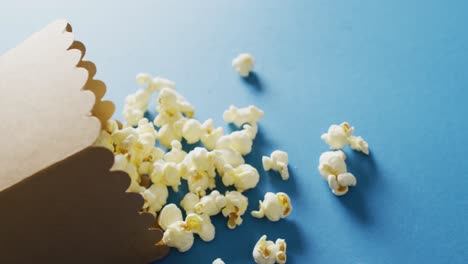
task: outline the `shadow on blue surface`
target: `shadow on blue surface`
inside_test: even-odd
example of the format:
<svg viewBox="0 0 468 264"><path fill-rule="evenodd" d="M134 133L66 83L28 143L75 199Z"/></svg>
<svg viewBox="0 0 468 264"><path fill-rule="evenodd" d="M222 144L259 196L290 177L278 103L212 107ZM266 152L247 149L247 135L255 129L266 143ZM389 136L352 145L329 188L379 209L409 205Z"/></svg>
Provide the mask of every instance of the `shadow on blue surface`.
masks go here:
<svg viewBox="0 0 468 264"><path fill-rule="evenodd" d="M378 187L383 189L384 185L380 183L381 180L375 160L372 154L368 156L361 153L354 152L352 153L348 153L346 162L348 167L348 170L355 175L358 181L357 188L350 188L350 192L343 197L336 197L351 216L355 218L360 224L367 225L375 224L375 214L369 211L368 204L367 206L368 200L373 196L369 194Z"/></svg>
<svg viewBox="0 0 468 264"><path fill-rule="evenodd" d="M242 78L243 82L247 84L251 87L255 89L254 90L258 92L262 92L264 90L264 86L260 78L255 72L251 72L248 77Z"/></svg>

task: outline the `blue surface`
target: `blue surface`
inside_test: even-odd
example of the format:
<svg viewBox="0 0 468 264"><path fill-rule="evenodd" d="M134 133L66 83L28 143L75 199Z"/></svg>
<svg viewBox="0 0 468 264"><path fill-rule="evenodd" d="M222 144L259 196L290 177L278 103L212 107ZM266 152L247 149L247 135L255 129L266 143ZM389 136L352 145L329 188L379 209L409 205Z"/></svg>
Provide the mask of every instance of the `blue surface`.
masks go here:
<svg viewBox="0 0 468 264"><path fill-rule="evenodd" d="M212 243L197 242L187 254L173 253L160 263L209 263L219 256L228 264L252 262L251 251L257 239L265 233L272 239L283 237L288 241L288 263L468 263L468 200L465 195L468 183L467 138L468 60L468 1L266 1L132 1L117 4L113 1L73 1L36 1L27 5L21 1L0 4L0 52L4 52L36 30L58 18L66 18L72 23L77 38L87 44L87 56L99 67L97 77L105 81L109 89L107 97L117 103L119 118L125 96L138 88L134 81L135 73L146 71L175 80L180 91L196 106L198 119L214 118L217 125L223 125L221 112L231 104L242 106L254 103L266 111L253 153L246 158L260 169L260 157L276 149L289 151L292 177L286 182L261 170L261 180L258 188L247 192L250 202L249 209L254 209L265 191L286 191L293 198L294 210L289 218L277 223L245 217L245 223L234 231L226 229L224 219L215 216L216 238ZM319 138L331 123L349 121L370 144L371 156L367 157L347 149L349 170L358 177L358 185L342 198L334 197L316 170L319 155L328 148ZM251 52L256 57L256 80L243 81L230 66L231 59L240 52Z"/></svg>

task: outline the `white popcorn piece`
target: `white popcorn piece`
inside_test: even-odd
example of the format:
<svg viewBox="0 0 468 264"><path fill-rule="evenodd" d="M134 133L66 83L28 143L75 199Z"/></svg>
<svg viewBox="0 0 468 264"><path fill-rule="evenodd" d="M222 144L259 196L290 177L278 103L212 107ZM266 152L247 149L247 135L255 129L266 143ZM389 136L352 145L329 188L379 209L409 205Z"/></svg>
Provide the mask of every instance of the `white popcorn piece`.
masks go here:
<svg viewBox="0 0 468 264"><path fill-rule="evenodd" d="M275 194L271 192L267 192L264 197L263 202L259 201L259 211L252 211L251 214L253 217L260 218L267 217L271 221L278 221L286 217L291 214L293 208L291 204L291 200L287 194L282 192L279 192Z"/></svg>
<svg viewBox="0 0 468 264"><path fill-rule="evenodd" d="M223 216L228 218L227 224L228 228L233 229L237 226L241 225L243 221L242 217L247 209L248 203L248 199L242 193L235 191L227 191L225 195L226 199L226 205L222 212Z"/></svg>
<svg viewBox="0 0 468 264"><path fill-rule="evenodd" d="M237 126L240 127L244 124L248 124L252 125L256 124L259 120L263 118L264 114L264 112L260 109L253 105L243 108L238 108L235 106L231 105L228 109L224 111L223 116L224 121L228 122L229 123L233 123Z"/></svg>
<svg viewBox="0 0 468 264"><path fill-rule="evenodd" d="M149 102L151 98L152 93L146 90L140 89L136 93L128 95L125 100L124 108L122 113L125 121L124 127L128 127L138 125L138 121L142 119L148 107Z"/></svg>
<svg viewBox="0 0 468 264"><path fill-rule="evenodd" d="M165 185L157 183L153 183L149 188L142 192L141 193L142 197L143 195L144 201L143 210L154 215L161 210L162 207L167 203L168 193L167 187Z"/></svg>
<svg viewBox="0 0 468 264"><path fill-rule="evenodd" d="M213 264L225 264L225 262L220 258L215 259L212 263Z"/></svg>
<svg viewBox="0 0 468 264"><path fill-rule="evenodd" d="M195 212L198 214L211 216L219 214L221 211L226 205L226 198L216 190L214 190L208 195L201 198L194 206ZM195 200L192 196L188 198Z"/></svg>
<svg viewBox="0 0 468 264"><path fill-rule="evenodd" d="M172 187L175 192L178 192L178 187L181 183L181 176L179 170L179 168L177 164L173 162L166 162L162 160L159 160L153 163L153 172L151 173L150 178L153 183L161 183L167 186Z"/></svg>
<svg viewBox="0 0 468 264"><path fill-rule="evenodd" d="M192 246L194 242L194 236L192 231L188 229L186 223L183 221L177 221L169 226L165 231L163 236L162 241L167 246L176 248L180 252L185 252L189 250Z"/></svg>
<svg viewBox="0 0 468 264"><path fill-rule="evenodd" d="M357 137L352 135L354 131L354 127L351 127L348 122L344 122L339 125L334 124L329 127L328 132L323 134L321 137L330 147L333 150L339 150L343 148L348 144L350 144L350 147L354 150L362 152L367 155L369 155L369 151L368 144L361 136Z"/></svg>
<svg viewBox="0 0 468 264"><path fill-rule="evenodd" d="M202 125L198 120L192 119L188 119L185 123L182 130L182 134L183 136L186 140L188 144L193 144L199 141L201 137L202 133Z"/></svg>
<svg viewBox="0 0 468 264"><path fill-rule="evenodd" d="M183 114L190 118L194 116L194 108L183 96L178 93L173 89L168 88L164 88L160 90L159 95L157 99L158 105L157 109L160 114L165 113L170 116L179 113Z"/></svg>
<svg viewBox="0 0 468 264"><path fill-rule="evenodd" d="M280 172L281 177L284 181L285 180L289 179L288 162L288 155L286 152L277 150L273 152L272 153L270 157L264 156L262 157L262 161L263 167L265 171L274 170Z"/></svg>
<svg viewBox="0 0 468 264"><path fill-rule="evenodd" d="M172 124L166 124L160 127L159 131L158 132L158 137L159 141L164 147L169 148L171 147L171 142L175 141L179 141L179 143L182 139L182 129L183 123L177 122L176 122Z"/></svg>
<svg viewBox="0 0 468 264"><path fill-rule="evenodd" d="M171 143L171 150L164 155L164 160L168 162L173 162L178 164L184 160L187 154L183 149L182 151L182 145L179 141L173 140Z"/></svg>
<svg viewBox="0 0 468 264"><path fill-rule="evenodd" d="M175 88L175 83L167 79L161 77L157 77L153 78L150 74L146 73L141 73L137 74L136 79L137 83L144 84L148 84L146 90L150 92L158 92L164 88L176 89Z"/></svg>
<svg viewBox="0 0 468 264"><path fill-rule="evenodd" d="M276 257L279 250L277 245L273 242L268 240L266 235L263 235L256 244L254 248L252 253L255 263L260 264L274 264L276 261Z"/></svg>
<svg viewBox="0 0 468 264"><path fill-rule="evenodd" d="M369 149L368 144L362 137L358 136L359 137L351 136L348 138L351 149L361 152L367 155L369 155Z"/></svg>
<svg viewBox="0 0 468 264"><path fill-rule="evenodd" d="M127 127L117 131L111 135L113 142L115 146L115 153L125 154L129 152L138 138L138 132L132 127Z"/></svg>
<svg viewBox="0 0 468 264"><path fill-rule="evenodd" d="M210 217L207 215L200 215L192 213L188 214L185 221L188 229L192 231L193 233L198 234L201 239L206 242L212 241L214 239L215 235L215 228L211 221Z"/></svg>
<svg viewBox="0 0 468 264"><path fill-rule="evenodd" d="M230 148L225 148L227 149L217 149L212 151L211 153L213 154L214 158L214 163L215 167L219 174L219 175L223 176L225 172L225 168L228 168L226 169L237 167L245 163L244 159L240 153Z"/></svg>
<svg viewBox="0 0 468 264"><path fill-rule="evenodd" d="M195 208L196 204L200 202L200 200L199 196L193 193L189 192L190 193L187 193L181 201L180 204L181 207L185 210L186 214L195 213Z"/></svg>
<svg viewBox="0 0 468 264"><path fill-rule="evenodd" d="M216 142L222 137L224 133L224 129L222 127L214 128L214 124L212 119L208 119L202 124L201 129L201 138L200 136L201 141L205 147L209 150L213 150L216 146Z"/></svg>
<svg viewBox="0 0 468 264"><path fill-rule="evenodd" d="M259 181L259 174L257 170L252 166L248 164L243 164L235 168L233 168L227 164L224 168L224 173L222 177L222 181L225 186L229 186L234 185L236 189L240 192L256 187Z"/></svg>
<svg viewBox="0 0 468 264"><path fill-rule="evenodd" d="M287 245L285 240L283 239L278 238L275 242L275 244L278 248L275 259L278 264L285 264L287 260L286 249L287 251Z"/></svg>
<svg viewBox="0 0 468 264"><path fill-rule="evenodd" d="M211 177L215 177L216 173L215 172L215 160L214 155L209 152L205 148L197 147L191 151L187 154L183 161L184 166L189 170L194 170L198 172L204 172Z"/></svg>
<svg viewBox="0 0 468 264"><path fill-rule="evenodd" d="M340 196L346 194L348 191L350 186L354 186L357 184L357 180L353 174L347 172L347 167L345 162L346 156L341 150L336 151L329 151L322 154L319 161L319 171L322 177L327 181L330 188L335 195Z"/></svg>
<svg viewBox="0 0 468 264"><path fill-rule="evenodd" d="M232 67L243 77L247 77L254 67L254 60L253 56L247 53L242 53L232 60Z"/></svg>
<svg viewBox="0 0 468 264"><path fill-rule="evenodd" d="M255 139L258 132L258 126L255 122L255 124L244 124L242 127L245 133L249 136L251 140L253 140Z"/></svg>
<svg viewBox="0 0 468 264"><path fill-rule="evenodd" d="M343 124L337 125L331 125L328 130L328 132L322 135L321 138L329 145L331 149L336 150L344 148L348 143L348 137L352 135L354 128L353 128L346 122L341 123Z"/></svg>
<svg viewBox="0 0 468 264"><path fill-rule="evenodd" d="M239 152L240 154L245 155L249 154L251 152L253 143L252 139L245 129L240 131L235 131L230 134L222 136L217 142L216 144L216 148L214 149L228 149L230 148Z"/></svg>
<svg viewBox="0 0 468 264"><path fill-rule="evenodd" d="M207 172L205 171L198 171L193 169L189 171L188 171L186 175L187 183L189 191L195 193L201 197L205 196L206 194L206 190L210 189L214 189L216 187L214 175L213 177L209 176Z"/></svg>
<svg viewBox="0 0 468 264"><path fill-rule="evenodd" d="M347 172L347 167L345 162L346 156L343 151L339 150L337 151L328 151L321 154L319 161L319 171L322 177L326 180L328 180L328 176L331 175L336 175L334 176Z"/></svg>
<svg viewBox="0 0 468 264"><path fill-rule="evenodd" d="M158 223L162 230L166 231L169 226L174 223L181 221L183 221L182 213L180 209L175 204L171 203L164 206L159 215Z"/></svg>

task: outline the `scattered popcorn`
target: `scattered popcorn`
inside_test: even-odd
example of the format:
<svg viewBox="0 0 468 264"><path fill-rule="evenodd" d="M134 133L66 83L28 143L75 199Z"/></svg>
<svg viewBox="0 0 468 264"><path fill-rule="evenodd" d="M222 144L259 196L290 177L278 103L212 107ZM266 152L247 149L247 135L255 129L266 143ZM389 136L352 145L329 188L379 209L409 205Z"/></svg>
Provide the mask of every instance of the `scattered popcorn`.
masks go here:
<svg viewBox="0 0 468 264"><path fill-rule="evenodd" d="M208 195L201 198L194 206L194 208L197 214L211 216L219 214L221 211L226 205L226 198L216 190L214 190ZM188 199L193 199L193 202L194 201L193 197L189 197Z"/></svg>
<svg viewBox="0 0 468 264"><path fill-rule="evenodd" d="M225 195L226 199L226 205L222 212L223 216L228 218L227 226L231 229L233 229L237 226L241 225L243 221L242 216L247 209L248 203L248 198L243 195L239 192L235 191L227 191Z"/></svg>
<svg viewBox="0 0 468 264"><path fill-rule="evenodd" d="M186 194L180 203L181 207L185 210L186 214L194 213L196 204L200 202L200 200L199 196L193 193L190 192Z"/></svg>
<svg viewBox="0 0 468 264"><path fill-rule="evenodd" d="M262 161L263 167L265 171L270 171L268 170L272 169L276 171L279 171L282 179L286 181L289 177L288 164L288 155L286 152L277 150L271 154L271 157L264 156L262 157Z"/></svg>
<svg viewBox="0 0 468 264"><path fill-rule="evenodd" d="M368 144L362 137L358 137L352 136L353 131L354 133L354 128L350 126L348 122L344 122L339 125L331 125L328 130L329 131L320 137L329 145L332 150L339 150L344 148L348 144L350 144L350 147L354 150L362 152L367 155L369 154Z"/></svg>
<svg viewBox="0 0 468 264"><path fill-rule="evenodd" d="M235 168L233 168L227 164L224 168L224 173L222 177L222 181L225 186L229 186L234 185L236 189L240 192L256 187L259 181L259 174L257 170L252 166L248 164L243 164Z"/></svg>
<svg viewBox="0 0 468 264"><path fill-rule="evenodd" d="M346 156L341 150L336 151L329 151L324 153L320 156L318 169L322 177L328 182L329 186L334 194L338 196L344 195L348 192L349 186L355 186L357 182L355 176L347 172L347 167L345 162Z"/></svg>
<svg viewBox="0 0 468 264"><path fill-rule="evenodd" d="M262 218L266 216L270 221L277 221L286 217L292 212L292 207L291 202L289 196L285 193L280 192L275 194L271 192L267 192L264 197L264 201L259 201L259 211L252 211L251 216L258 218Z"/></svg>
<svg viewBox="0 0 468 264"><path fill-rule="evenodd" d="M215 236L215 229L210 217L221 213L228 218L227 225L231 230L243 223L242 217L247 210L248 200L241 192L256 187L259 181L259 174L256 168L246 163L243 156L249 154L258 132L258 121L263 118L265 112L253 105L243 108L231 106L223 113L224 121L233 123L242 129L225 135L223 127L215 127L213 120L209 119L202 123L194 118L195 108L180 94L175 90L175 83L169 80L144 73L136 75L136 82L147 86L126 97L123 114L124 118L124 126L118 121L110 120L106 123L94 145L109 149L114 155L114 164L111 170L122 170L130 176L130 185L127 191L141 194L144 201L141 211L150 213L158 218L158 224L164 232L162 244L176 248L181 252L189 250L194 242L194 234L198 234L203 241L212 241ZM273 221L286 217L292 209L289 198L285 193L269 194L260 202L259 211L251 212L258 217L265 216ZM272 153L271 158L265 157L264 166L279 171L284 179L288 174L287 154L283 152L278 154ZM166 204L169 196L168 186L177 192L182 180L186 180L189 191L179 204L187 213L184 221L181 209L174 204ZM236 63L241 74L248 75L253 66L253 58L247 54L241 54ZM153 93L157 93L157 115L152 123L144 117ZM335 176L336 182L331 179L330 184L350 186L356 182L352 175L343 174ZM361 137L349 137L351 148L364 152L367 146ZM217 173L225 186L234 186L237 191L227 191L224 195L215 190ZM187 153L182 147L183 138L189 144L201 143L204 147L196 147ZM280 246L276 246L276 259L286 261L284 242L283 251L279 250ZM167 151L156 146L158 141ZM220 258L212 263L224 263Z"/></svg>
<svg viewBox="0 0 468 264"><path fill-rule="evenodd" d="M225 264L225 262L220 258L216 258L218 259L214 260L212 264Z"/></svg>
<svg viewBox="0 0 468 264"><path fill-rule="evenodd" d="M259 120L263 118L264 114L264 112L260 109L255 106L251 105L247 107L243 108L238 108L232 105L223 113L223 118L226 122L230 123L234 123L236 126L240 127L244 124L252 124L250 125L256 124Z"/></svg>
<svg viewBox="0 0 468 264"><path fill-rule="evenodd" d="M237 56L232 62L232 67L243 77L247 77L252 70L253 70L254 64L254 59L251 54L246 53L242 53Z"/></svg>
<svg viewBox="0 0 468 264"><path fill-rule="evenodd" d="M153 183L149 188L142 192L141 193L144 199L143 211L150 213L156 216L156 213L160 211L162 207L166 204L168 196L168 191L166 186L162 184L158 183Z"/></svg>
<svg viewBox="0 0 468 264"><path fill-rule="evenodd" d="M260 264L275 264L273 263L285 264L287 259L286 252L287 247L286 243L284 239L277 239L274 244L272 241L267 240L267 236L263 235L256 244L253 251L253 256L255 263Z"/></svg>

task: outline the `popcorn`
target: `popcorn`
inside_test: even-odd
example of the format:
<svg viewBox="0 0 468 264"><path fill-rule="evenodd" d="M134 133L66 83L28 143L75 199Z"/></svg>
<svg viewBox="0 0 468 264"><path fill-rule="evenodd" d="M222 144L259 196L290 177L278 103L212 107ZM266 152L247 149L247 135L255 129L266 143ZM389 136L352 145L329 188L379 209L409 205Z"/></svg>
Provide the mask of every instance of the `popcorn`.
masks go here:
<svg viewBox="0 0 468 264"><path fill-rule="evenodd" d="M252 253L255 263L260 264L275 264L273 263L285 264L287 259L286 252L287 247L286 243L284 239L277 239L275 243L271 241L267 240L267 236L263 235L256 244Z"/></svg>
<svg viewBox="0 0 468 264"><path fill-rule="evenodd" d="M228 218L227 224L228 228L233 229L237 226L241 225L243 221L242 216L247 209L248 203L248 198L243 195L239 192L235 191L227 191L225 195L226 199L226 205L222 212L223 216Z"/></svg>
<svg viewBox="0 0 468 264"><path fill-rule="evenodd" d="M256 187L259 181L259 174L257 170L252 166L248 164L243 164L233 169L229 164L224 167L225 172L222 177L222 181L225 186L229 186L234 185L236 189L240 192Z"/></svg>
<svg viewBox="0 0 468 264"><path fill-rule="evenodd" d="M179 221L183 221L182 213L181 211L175 204L171 203L172 204L167 204L161 211L159 215L158 223L162 230L166 231L167 229L170 225Z"/></svg>
<svg viewBox="0 0 468 264"><path fill-rule="evenodd" d="M225 172L224 173L225 168L236 167L237 167L245 163L244 159L240 153L230 148L225 148L227 149L217 149L211 152L213 154L214 158L214 165L216 169L221 176L223 176Z"/></svg>
<svg viewBox="0 0 468 264"><path fill-rule="evenodd" d="M136 130L132 127L127 127L117 131L111 135L113 141L115 146L115 152L118 153L125 154L129 152L138 138L138 134Z"/></svg>
<svg viewBox="0 0 468 264"><path fill-rule="evenodd" d="M343 148L348 144L350 144L350 147L354 150L362 152L367 155L369 154L368 144L362 137L358 137L352 136L353 131L354 133L354 128L350 126L348 122L344 122L339 125L331 125L329 128L327 133L324 133L321 137L330 147L333 150L339 150Z"/></svg>
<svg viewBox="0 0 468 264"><path fill-rule="evenodd" d="M232 60L232 67L243 77L247 77L252 70L253 70L254 64L254 59L251 54L245 53L241 53L243 54L239 54L236 58Z"/></svg>
<svg viewBox="0 0 468 264"><path fill-rule="evenodd" d="M125 102L123 111L123 115L125 122L124 126L127 127L135 126L141 118L142 119L148 107L149 102L151 98L152 93L146 90L140 89L136 93L128 95L125 100Z"/></svg>
<svg viewBox="0 0 468 264"><path fill-rule="evenodd" d="M218 259L214 260L212 264L225 264L225 262L220 258L216 258Z"/></svg>
<svg viewBox="0 0 468 264"><path fill-rule="evenodd" d="M154 78L150 75L146 73L139 73L136 77L137 84L138 83L143 84L148 84L147 88L145 89L151 92L159 92L161 89L166 88L175 89L175 83L167 79L165 79L161 77L156 77Z"/></svg>
<svg viewBox="0 0 468 264"><path fill-rule="evenodd" d="M266 216L270 221L277 221L286 217L292 212L292 207L291 202L289 197L286 193L280 192L275 194L271 192L267 192L264 197L264 201L259 201L259 211L252 211L251 216L258 218L262 218Z"/></svg>
<svg viewBox="0 0 468 264"><path fill-rule="evenodd" d="M244 124L248 124L252 125L257 123L259 120L263 118L264 114L264 112L260 109L253 105L244 108L240 108L240 109L232 105L223 113L223 118L226 122L230 123L234 123L236 126L240 127Z"/></svg>
<svg viewBox="0 0 468 264"><path fill-rule="evenodd" d="M180 204L187 214L194 213L196 204L200 202L200 200L199 196L193 193L189 192L190 193L187 193L181 201Z"/></svg>
<svg viewBox="0 0 468 264"><path fill-rule="evenodd" d="M194 233L199 235L199 236L203 241L208 242L213 240L215 236L215 228L211 221L210 217L207 215L200 215L192 213L188 214L185 221L188 228L189 229Z"/></svg>
<svg viewBox="0 0 468 264"><path fill-rule="evenodd" d="M188 144L193 144L199 141L201 137L202 133L202 127L201 123L197 120L193 119L188 119L185 123L182 130L182 134L183 136L186 140Z"/></svg>
<svg viewBox="0 0 468 264"><path fill-rule="evenodd" d="M150 178L153 183L161 183L167 186L172 187L175 192L178 192L178 187L181 183L181 176L177 164L173 162L167 162L160 160L153 163L153 171Z"/></svg>
<svg viewBox="0 0 468 264"><path fill-rule="evenodd" d="M201 126L201 138L200 136L201 141L208 150L213 150L216 146L216 142L222 137L224 133L224 129L222 127L214 128L213 120L211 119L207 119Z"/></svg>
<svg viewBox="0 0 468 264"><path fill-rule="evenodd" d="M272 169L276 171L279 171L282 179L286 181L289 177L288 164L288 155L286 152L277 150L273 152L272 151L271 157L264 156L262 157L262 161L263 167L265 171L270 171L268 170Z"/></svg>
<svg viewBox="0 0 468 264"><path fill-rule="evenodd" d="M278 248L278 250L276 254L276 262L280 264L285 264L287 260L286 249L287 251L287 245L285 240L283 239L278 238L275 242L275 244Z"/></svg>
<svg viewBox="0 0 468 264"><path fill-rule="evenodd" d="M180 142L182 139L182 132L183 122L176 122L172 124L166 124L160 127L160 128L158 132L158 138L161 144L162 145L167 148L170 148L171 144L174 140Z"/></svg>
<svg viewBox="0 0 468 264"><path fill-rule="evenodd" d="M193 232L189 229L184 221L177 221L169 226L165 231L163 236L162 241L167 246L176 248L180 252L185 252L189 250L192 246L194 242L194 237Z"/></svg>
<svg viewBox="0 0 468 264"><path fill-rule="evenodd" d="M173 162L178 164L184 160L187 154L183 149L182 151L182 145L179 141L173 140L171 143L171 150L164 155L164 160L168 162Z"/></svg>
<svg viewBox="0 0 468 264"><path fill-rule="evenodd" d="M191 213L187 215L185 221L182 221L182 211L174 204L169 204L164 207L160 214L158 222L161 228L165 231L162 240L165 245L177 248L180 252L184 252L188 250L192 247L194 240L194 233L198 234L202 240L207 241L213 240L215 235L215 229L208 216L199 215Z"/></svg>
<svg viewBox="0 0 468 264"><path fill-rule="evenodd" d="M157 109L160 114L164 113L170 116L180 113L185 115L190 118L194 116L194 108L183 96L178 93L173 89L162 88L157 99L158 105Z"/></svg>
<svg viewBox="0 0 468 264"><path fill-rule="evenodd" d="M359 137L351 136L348 138L351 149L361 152L367 155L369 155L369 151L368 144L362 137L358 136Z"/></svg>
<svg viewBox="0 0 468 264"><path fill-rule="evenodd" d="M274 264L276 261L276 256L279 250L277 245L271 241L268 241L266 235L263 235L260 239L256 244L253 250L253 256L255 263L260 264Z"/></svg>
<svg viewBox="0 0 468 264"><path fill-rule="evenodd" d="M166 204L168 196L168 191L166 186L162 184L158 183L154 183L154 184L149 187L149 188L142 192L141 193L144 199L143 211L150 213L156 216L156 213L160 211L162 207Z"/></svg>
<svg viewBox="0 0 468 264"><path fill-rule="evenodd" d="M322 177L328 182L329 186L334 194L338 196L344 195L348 192L349 186L355 186L357 183L357 181L353 174L347 172L347 167L345 161L346 157L344 153L340 151L329 151L324 153L320 156L319 163L319 171Z"/></svg>
<svg viewBox="0 0 468 264"><path fill-rule="evenodd" d="M219 214L221 211L226 205L226 198L221 194L218 191L214 190L207 196L202 197L194 206L194 208L197 214L211 216ZM194 197L188 197L188 199L194 199L191 201L195 201ZM188 200L183 204L190 205Z"/></svg>
<svg viewBox="0 0 468 264"><path fill-rule="evenodd" d="M216 144L216 148L214 149L226 149L230 148L237 151L242 155L246 155L251 152L253 142L251 136L250 138L250 134L245 131L247 130L243 130L239 131L235 131L230 134L222 136L217 142Z"/></svg>

